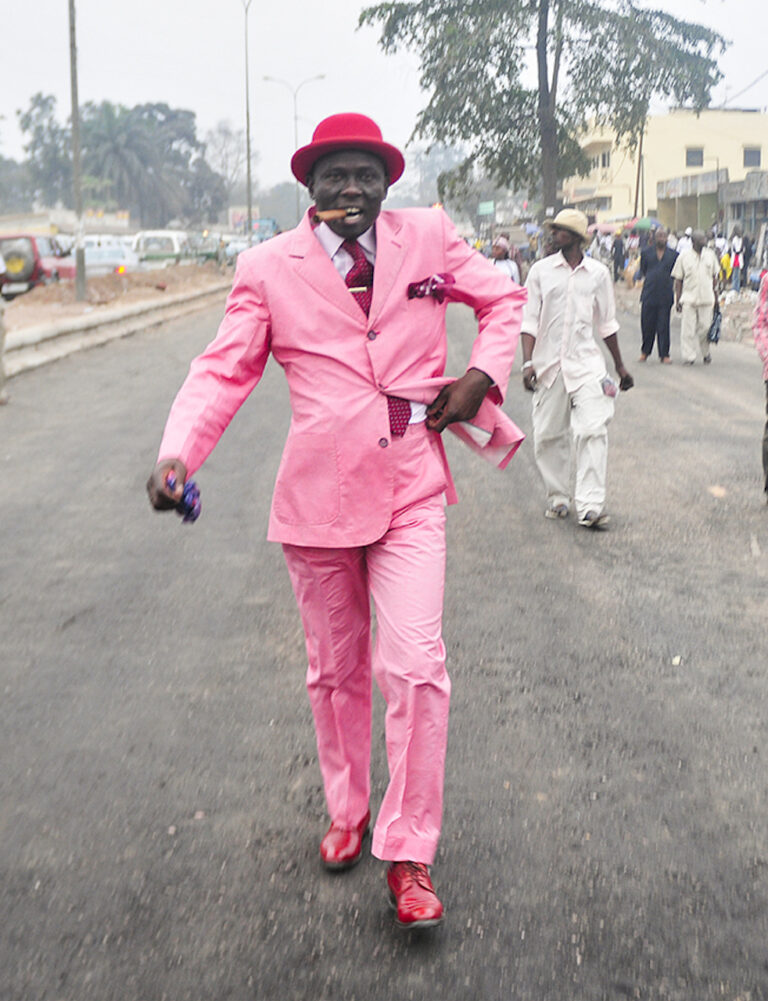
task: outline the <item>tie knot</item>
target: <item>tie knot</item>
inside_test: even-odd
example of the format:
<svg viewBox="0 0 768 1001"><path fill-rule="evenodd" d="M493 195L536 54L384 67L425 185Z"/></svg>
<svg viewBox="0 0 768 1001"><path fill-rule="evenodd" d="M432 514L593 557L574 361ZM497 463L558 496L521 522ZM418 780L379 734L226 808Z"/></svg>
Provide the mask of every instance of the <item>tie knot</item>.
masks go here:
<svg viewBox="0 0 768 1001"><path fill-rule="evenodd" d="M342 247L352 258L355 265L365 262L367 263L367 259L357 240L344 240Z"/></svg>

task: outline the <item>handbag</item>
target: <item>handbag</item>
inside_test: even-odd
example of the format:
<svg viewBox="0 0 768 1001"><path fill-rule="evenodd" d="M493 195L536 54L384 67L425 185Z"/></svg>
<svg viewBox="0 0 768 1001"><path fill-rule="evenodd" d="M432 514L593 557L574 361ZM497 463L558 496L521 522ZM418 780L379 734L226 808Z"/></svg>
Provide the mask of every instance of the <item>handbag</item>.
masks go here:
<svg viewBox="0 0 768 1001"><path fill-rule="evenodd" d="M714 308L712 321L707 336L708 342L717 344L719 342L722 323L722 314L718 303L716 300Z"/></svg>

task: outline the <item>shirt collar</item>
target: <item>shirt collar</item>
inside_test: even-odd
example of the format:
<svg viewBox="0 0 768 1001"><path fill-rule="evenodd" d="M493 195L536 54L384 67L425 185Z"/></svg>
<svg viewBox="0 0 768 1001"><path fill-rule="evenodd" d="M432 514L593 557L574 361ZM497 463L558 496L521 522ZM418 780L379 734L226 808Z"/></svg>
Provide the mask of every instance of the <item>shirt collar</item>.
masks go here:
<svg viewBox="0 0 768 1001"><path fill-rule="evenodd" d="M585 263L587 259L586 255L582 253L582 258L575 268L571 268L562 251L560 251L555 255L554 266L557 267L562 266L566 267L570 270L575 271L588 266Z"/></svg>
<svg viewBox="0 0 768 1001"><path fill-rule="evenodd" d="M322 221L314 230L315 235L330 258L333 259L343 243L345 238L335 233L326 223ZM356 239L369 258L375 258L376 252L376 243L375 230L372 225Z"/></svg>

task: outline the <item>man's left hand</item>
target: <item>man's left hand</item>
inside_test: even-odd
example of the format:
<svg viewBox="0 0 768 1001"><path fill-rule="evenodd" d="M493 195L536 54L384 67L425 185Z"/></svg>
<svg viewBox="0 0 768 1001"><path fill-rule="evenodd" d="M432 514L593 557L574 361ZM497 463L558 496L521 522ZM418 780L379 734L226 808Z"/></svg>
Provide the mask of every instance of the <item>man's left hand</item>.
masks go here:
<svg viewBox="0 0 768 1001"><path fill-rule="evenodd" d="M634 379L624 366L622 365L617 367L617 373L620 379L619 385L620 391L626 391L630 389L634 386Z"/></svg>
<svg viewBox="0 0 768 1001"><path fill-rule="evenodd" d="M470 420L476 415L487 392L493 383L491 378L478 369L472 368L464 376L443 388L427 410L427 418L426 423L429 430L440 432L450 423Z"/></svg>

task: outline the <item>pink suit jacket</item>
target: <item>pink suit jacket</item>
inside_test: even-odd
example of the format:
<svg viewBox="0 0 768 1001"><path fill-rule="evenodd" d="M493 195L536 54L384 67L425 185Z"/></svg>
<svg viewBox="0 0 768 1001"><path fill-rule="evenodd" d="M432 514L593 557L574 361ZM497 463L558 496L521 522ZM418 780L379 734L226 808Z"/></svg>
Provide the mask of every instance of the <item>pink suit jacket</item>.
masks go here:
<svg viewBox="0 0 768 1001"><path fill-rule="evenodd" d="M382 211L376 222L377 247L371 313L366 318L312 231L308 213L298 227L240 255L222 323L214 340L194 361L170 411L158 459L180 458L190 474L202 465L241 404L260 381L270 352L286 372L293 415L273 494L268 539L303 546L350 547L370 544L386 533L392 517L393 467L398 453L390 439L387 394L431 401L450 379L444 376L446 357L445 303L431 296L408 299L408 285L438 273L451 273L455 279L449 299L471 305L480 324L468 366L480 369L495 381L477 417L491 444L505 447L504 465L524 436L499 408L513 363L526 293L463 242L441 209ZM445 467L448 500L456 500L441 440L436 436Z"/></svg>

